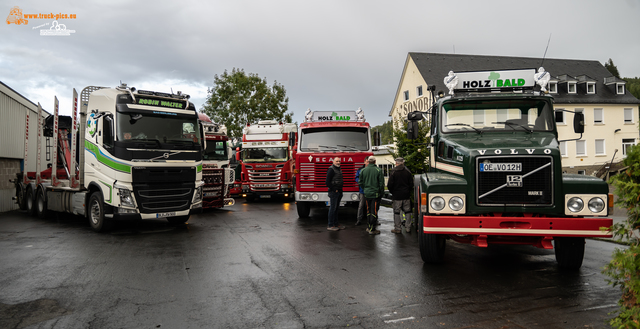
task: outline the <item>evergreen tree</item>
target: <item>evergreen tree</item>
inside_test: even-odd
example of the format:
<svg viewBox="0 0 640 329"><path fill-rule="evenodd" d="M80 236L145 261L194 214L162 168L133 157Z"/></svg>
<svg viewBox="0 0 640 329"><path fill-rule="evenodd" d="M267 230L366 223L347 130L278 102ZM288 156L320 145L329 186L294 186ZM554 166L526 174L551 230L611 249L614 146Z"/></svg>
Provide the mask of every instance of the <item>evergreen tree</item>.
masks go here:
<svg viewBox="0 0 640 329"><path fill-rule="evenodd" d="M611 58L604 64L604 65L607 70L614 76L620 79L620 75L618 70L616 66L614 64Z"/></svg>
<svg viewBox="0 0 640 329"><path fill-rule="evenodd" d="M424 120L419 123L419 138L414 140L408 139L406 130L407 126L407 122L403 122L396 125L393 130L393 137L395 138L396 146L395 150L391 151L394 158L399 157L403 157L405 160L405 167L406 165L413 174L421 174L427 172L429 166L428 162L430 150L428 146L430 139L429 135L430 131L430 126L426 120Z"/></svg>

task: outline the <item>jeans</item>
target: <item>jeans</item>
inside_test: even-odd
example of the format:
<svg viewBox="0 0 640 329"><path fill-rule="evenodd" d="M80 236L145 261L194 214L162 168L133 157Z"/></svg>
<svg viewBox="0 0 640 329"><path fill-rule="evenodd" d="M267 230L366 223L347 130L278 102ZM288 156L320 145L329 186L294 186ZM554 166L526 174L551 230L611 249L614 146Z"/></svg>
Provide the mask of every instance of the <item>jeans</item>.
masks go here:
<svg viewBox="0 0 640 329"><path fill-rule="evenodd" d="M343 196L343 192L341 191L335 192L337 191L329 191L328 193L330 200L330 205L328 217L328 227L338 226L338 211L341 200Z"/></svg>

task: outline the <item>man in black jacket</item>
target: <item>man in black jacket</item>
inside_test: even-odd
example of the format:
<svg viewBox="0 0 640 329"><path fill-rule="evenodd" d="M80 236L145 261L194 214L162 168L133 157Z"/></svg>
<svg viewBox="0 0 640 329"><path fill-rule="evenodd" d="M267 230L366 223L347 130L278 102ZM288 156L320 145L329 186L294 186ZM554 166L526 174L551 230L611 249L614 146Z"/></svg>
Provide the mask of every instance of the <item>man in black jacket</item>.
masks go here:
<svg viewBox="0 0 640 329"><path fill-rule="evenodd" d="M338 157L334 157L332 165L328 169L325 183L328 189L328 193L330 201L330 205L328 217L328 225L327 230L332 231L337 231L344 228L344 226L340 226L338 222L338 210L343 194L343 177L340 166L342 160Z"/></svg>
<svg viewBox="0 0 640 329"><path fill-rule="evenodd" d="M412 173L409 170L404 164L404 159L400 157L395 159L396 165L391 171L387 184L388 189L392 194L392 205L394 213L394 229L390 232L398 234L402 232L401 226L402 224L402 213L404 213L405 221L405 227L407 232L411 232L412 219L411 204L410 197L414 186Z"/></svg>

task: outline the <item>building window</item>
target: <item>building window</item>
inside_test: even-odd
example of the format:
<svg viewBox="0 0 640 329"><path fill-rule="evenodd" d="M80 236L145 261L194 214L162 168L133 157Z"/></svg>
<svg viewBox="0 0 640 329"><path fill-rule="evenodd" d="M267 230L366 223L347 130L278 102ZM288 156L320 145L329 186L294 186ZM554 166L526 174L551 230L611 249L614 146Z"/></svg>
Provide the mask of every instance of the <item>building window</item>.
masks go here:
<svg viewBox="0 0 640 329"><path fill-rule="evenodd" d="M603 115L603 109L601 108L594 108L594 124L604 124Z"/></svg>
<svg viewBox="0 0 640 329"><path fill-rule="evenodd" d="M564 109L556 109L555 112L555 120L557 124L565 124L565 119L564 121L565 116L564 113L565 115Z"/></svg>
<svg viewBox="0 0 640 329"><path fill-rule="evenodd" d="M622 95L626 93L625 92L624 84L620 83L618 83L616 84L616 88L617 94L618 94Z"/></svg>
<svg viewBox="0 0 640 329"><path fill-rule="evenodd" d="M423 94L423 90L422 86L418 86L416 91L417 93L417 97L421 97Z"/></svg>
<svg viewBox="0 0 640 329"><path fill-rule="evenodd" d="M567 143L563 141L561 141L559 145L560 151L562 157L567 157Z"/></svg>
<svg viewBox="0 0 640 329"><path fill-rule="evenodd" d="M605 155L605 140L603 139L596 139L595 142L595 155Z"/></svg>
<svg viewBox="0 0 640 329"><path fill-rule="evenodd" d="M474 120L474 126L483 126L484 124L484 111L482 110L474 110L473 118Z"/></svg>
<svg viewBox="0 0 640 329"><path fill-rule="evenodd" d="M586 156L586 141L582 140L578 140L577 142L576 140L576 156Z"/></svg>
<svg viewBox="0 0 640 329"><path fill-rule="evenodd" d="M403 92L404 96L404 100L407 101L409 100L409 91L407 90Z"/></svg>
<svg viewBox="0 0 640 329"><path fill-rule="evenodd" d="M557 82L550 82L549 85L549 92L551 93L555 93L553 94L557 93Z"/></svg>
<svg viewBox="0 0 640 329"><path fill-rule="evenodd" d="M633 139L622 139L622 148L623 156L626 156L628 151L630 147L635 145L635 139L631 138Z"/></svg>
<svg viewBox="0 0 640 329"><path fill-rule="evenodd" d="M576 92L576 83L568 83L568 93L571 94L575 94Z"/></svg>
<svg viewBox="0 0 640 329"><path fill-rule="evenodd" d="M593 94L597 93L595 91L595 83L591 82L587 83L587 94Z"/></svg>
<svg viewBox="0 0 640 329"><path fill-rule="evenodd" d="M633 109L631 108L624 108L624 122L625 124L630 123L634 123L633 113Z"/></svg>

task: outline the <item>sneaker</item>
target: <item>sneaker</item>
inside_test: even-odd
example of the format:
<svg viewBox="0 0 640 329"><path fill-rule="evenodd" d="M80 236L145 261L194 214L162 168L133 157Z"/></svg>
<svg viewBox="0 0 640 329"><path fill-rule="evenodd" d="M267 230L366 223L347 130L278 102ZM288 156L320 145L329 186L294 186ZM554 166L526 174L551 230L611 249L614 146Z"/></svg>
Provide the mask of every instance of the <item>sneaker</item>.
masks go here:
<svg viewBox="0 0 640 329"><path fill-rule="evenodd" d="M363 223L359 220L356 220L358 221L354 224L357 226L362 224Z"/></svg>
<svg viewBox="0 0 640 329"><path fill-rule="evenodd" d="M378 230L374 230L373 233L373 234L377 234L375 235L382 233Z"/></svg>
<svg viewBox="0 0 640 329"><path fill-rule="evenodd" d="M335 227L341 230L345 229L345 226L341 225L336 225Z"/></svg>
<svg viewBox="0 0 640 329"><path fill-rule="evenodd" d="M367 229L367 231L369 235L373 235L377 234L375 230L372 231L372 230Z"/></svg>
<svg viewBox="0 0 640 329"><path fill-rule="evenodd" d="M328 227L327 230L332 231L338 231L341 229L335 226L333 227Z"/></svg>
<svg viewBox="0 0 640 329"><path fill-rule="evenodd" d="M402 233L402 230L401 229L397 229L395 228L390 231L393 233L398 234Z"/></svg>

